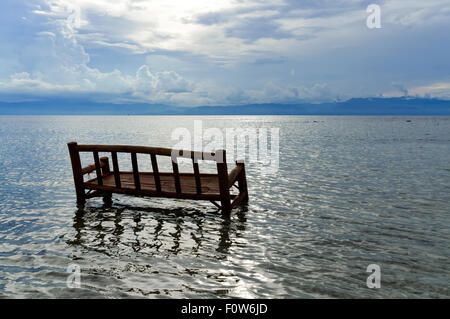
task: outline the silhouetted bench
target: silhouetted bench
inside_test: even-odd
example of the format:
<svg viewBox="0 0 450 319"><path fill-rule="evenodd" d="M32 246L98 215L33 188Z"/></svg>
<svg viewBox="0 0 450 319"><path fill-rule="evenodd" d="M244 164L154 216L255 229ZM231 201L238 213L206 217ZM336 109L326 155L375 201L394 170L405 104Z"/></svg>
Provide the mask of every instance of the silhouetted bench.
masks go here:
<svg viewBox="0 0 450 319"><path fill-rule="evenodd" d="M237 161L235 166L228 175L225 150L220 150L213 153L176 150L161 148L138 146L114 145L79 145L75 142L68 143L78 204L84 205L86 199L99 196L109 196L113 193L141 196L174 198L196 200L209 200L226 214L230 213L233 208L240 204L248 202L248 194L244 161ZM138 168L137 154L148 154L152 165L152 172L140 172ZM132 172L120 171L117 155L119 153L130 153ZM199 171L199 160L216 161L217 174L206 174ZM157 160L157 156L171 157L173 172L159 172ZM180 157L192 159L194 173L180 173L178 167L178 161ZM80 152L93 152L94 165L82 167L80 157ZM99 158L99 152L106 152L111 154L112 164L111 172L108 156ZM83 176L95 171L97 177L84 182ZM230 189L234 185L239 191L238 195L231 194ZM220 200L220 205L215 202Z"/></svg>

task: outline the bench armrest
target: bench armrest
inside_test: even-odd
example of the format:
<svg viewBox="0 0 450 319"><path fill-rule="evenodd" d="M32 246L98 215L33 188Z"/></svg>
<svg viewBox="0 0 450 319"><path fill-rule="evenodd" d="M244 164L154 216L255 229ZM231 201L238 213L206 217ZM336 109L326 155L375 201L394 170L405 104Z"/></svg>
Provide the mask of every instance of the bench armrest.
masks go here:
<svg viewBox="0 0 450 319"><path fill-rule="evenodd" d="M237 165L230 173L228 176L228 181L229 187L232 187L235 182L236 182L238 178L240 173L242 172L243 168L243 166L241 165Z"/></svg>

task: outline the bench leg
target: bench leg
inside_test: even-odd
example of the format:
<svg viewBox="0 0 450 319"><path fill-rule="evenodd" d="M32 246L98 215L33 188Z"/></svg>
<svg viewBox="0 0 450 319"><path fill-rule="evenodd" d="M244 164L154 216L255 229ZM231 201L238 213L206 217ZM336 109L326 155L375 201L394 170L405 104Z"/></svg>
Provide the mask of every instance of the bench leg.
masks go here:
<svg viewBox="0 0 450 319"><path fill-rule="evenodd" d="M85 204L86 198L85 191L83 186L83 177L80 157L77 148L77 142L71 142L67 144L68 146L72 167L74 182L76 193L77 200L77 204L82 206Z"/></svg>
<svg viewBox="0 0 450 319"><path fill-rule="evenodd" d="M221 206L222 214L228 215L231 214L231 204L229 196L227 197L229 198L222 198L221 201Z"/></svg>
<svg viewBox="0 0 450 319"><path fill-rule="evenodd" d="M221 205L222 213L227 215L231 214L231 205L230 192L229 188L227 164L226 157L226 150L217 150L215 154L220 156L216 164L217 166L218 177L219 189L221 200Z"/></svg>
<svg viewBox="0 0 450 319"><path fill-rule="evenodd" d="M103 195L103 201L105 205L111 205L112 203L112 193L108 192L105 192Z"/></svg>
<svg viewBox="0 0 450 319"><path fill-rule="evenodd" d="M77 205L80 206L84 206L85 202L86 202L86 198L85 194L84 189L77 188L76 190L77 200Z"/></svg>
<svg viewBox="0 0 450 319"><path fill-rule="evenodd" d="M248 193L247 182L246 177L245 166L244 162L242 162L236 161L236 164L240 166L242 166L242 171L241 169L240 175L238 179L238 185L239 191L240 193L244 193L244 195L242 199L242 203L248 203Z"/></svg>

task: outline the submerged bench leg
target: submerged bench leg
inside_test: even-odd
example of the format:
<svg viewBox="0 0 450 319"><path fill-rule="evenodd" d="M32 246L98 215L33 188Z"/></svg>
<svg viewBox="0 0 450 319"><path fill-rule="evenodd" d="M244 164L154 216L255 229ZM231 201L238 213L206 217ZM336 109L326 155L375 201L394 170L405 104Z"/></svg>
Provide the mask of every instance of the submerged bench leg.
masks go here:
<svg viewBox="0 0 450 319"><path fill-rule="evenodd" d="M225 198L221 199L221 207L222 213L227 215L231 214L231 203L229 197L227 198L229 199Z"/></svg>
<svg viewBox="0 0 450 319"><path fill-rule="evenodd" d="M85 191L83 185L83 177L80 157L76 142L72 142L68 144L71 161L74 181L76 191L77 201L77 205L84 205L86 200Z"/></svg>
<svg viewBox="0 0 450 319"><path fill-rule="evenodd" d="M104 204L108 206L112 205L112 193L108 192L105 192L103 195L103 200Z"/></svg>
<svg viewBox="0 0 450 319"><path fill-rule="evenodd" d="M223 214L231 214L231 207L230 192L228 182L228 175L226 157L226 150L218 150L215 154L220 156L217 162L217 167L221 200L221 208Z"/></svg>
<svg viewBox="0 0 450 319"><path fill-rule="evenodd" d="M84 189L83 191L82 189L80 193L77 189L76 193L77 191L77 205L82 206L86 203L86 199L84 193ZM82 195L81 193L82 191Z"/></svg>
<svg viewBox="0 0 450 319"><path fill-rule="evenodd" d="M246 175L245 170L245 166L244 162L236 161L236 165L243 167L242 168L238 180L238 185L239 191L240 193L244 193L244 196L241 203L248 203L248 193Z"/></svg>

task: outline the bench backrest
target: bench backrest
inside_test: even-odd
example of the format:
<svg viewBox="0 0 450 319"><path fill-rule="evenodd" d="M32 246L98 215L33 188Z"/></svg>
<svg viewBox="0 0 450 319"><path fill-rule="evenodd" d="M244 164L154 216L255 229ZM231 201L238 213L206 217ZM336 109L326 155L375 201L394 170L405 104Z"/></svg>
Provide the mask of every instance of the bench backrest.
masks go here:
<svg viewBox="0 0 450 319"><path fill-rule="evenodd" d="M156 191L161 192L161 186L158 165L156 156L164 156L171 157L173 173L174 175L176 192L181 194L181 188L179 171L178 166L178 158L189 158L192 160L197 194L201 195L201 182L198 161L203 160L215 161L219 180L219 187L222 192L228 191L228 174L225 150L218 150L215 152L204 152L184 150L175 150L166 148L139 146L121 145L80 145L75 142L68 143L68 145L72 164L72 168L76 184L83 184L83 175L90 170L82 167L79 152L93 152L95 167L91 169L96 171L98 185L103 185L102 174L109 173L109 167L108 160L105 161L99 157L99 152L106 152L111 153L111 156L116 187L121 188L120 174L117 153L129 153L131 158L135 188L139 190L141 188L138 164L137 159L137 154L149 154L151 160L155 183Z"/></svg>

